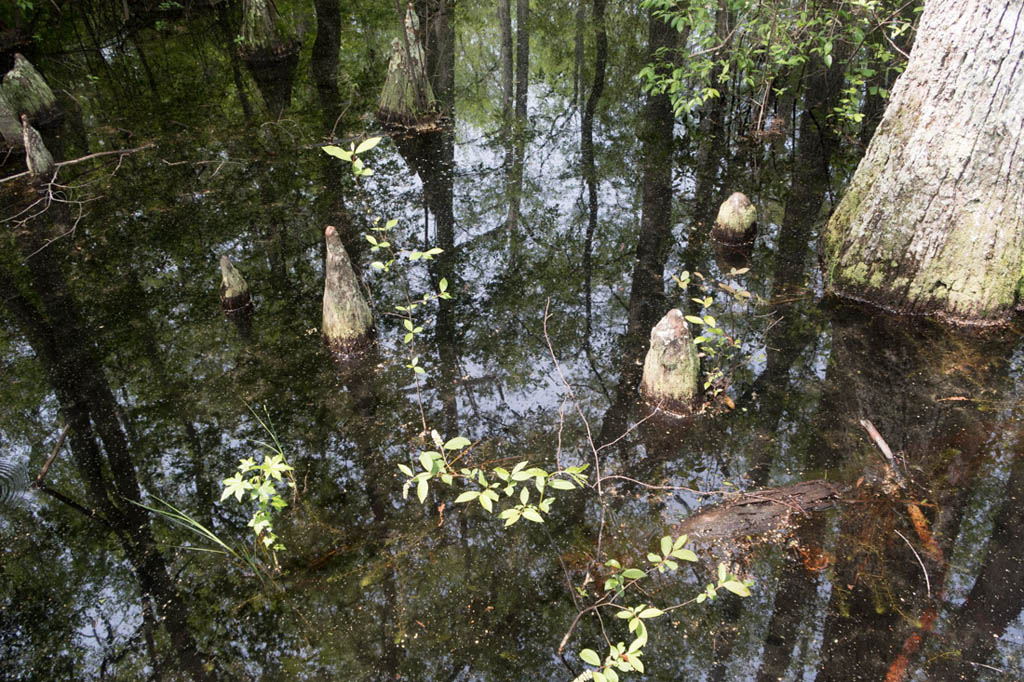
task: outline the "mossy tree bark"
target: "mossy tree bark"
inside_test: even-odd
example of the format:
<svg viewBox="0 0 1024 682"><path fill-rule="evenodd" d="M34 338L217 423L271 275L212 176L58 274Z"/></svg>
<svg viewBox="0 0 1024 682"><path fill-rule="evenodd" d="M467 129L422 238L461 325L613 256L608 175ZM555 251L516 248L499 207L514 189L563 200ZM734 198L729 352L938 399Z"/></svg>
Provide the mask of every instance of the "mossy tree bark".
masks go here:
<svg viewBox="0 0 1024 682"><path fill-rule="evenodd" d="M928 315L963 324L986 325L1003 323L1017 306L1024 267L1024 154L1017 150L1024 121L1024 43L1013 35L1022 13L1018 2L974 0L936 0L926 5L913 52L906 70L893 89L891 101L850 186L827 227L823 242L828 292L839 296L864 301L898 313Z"/></svg>

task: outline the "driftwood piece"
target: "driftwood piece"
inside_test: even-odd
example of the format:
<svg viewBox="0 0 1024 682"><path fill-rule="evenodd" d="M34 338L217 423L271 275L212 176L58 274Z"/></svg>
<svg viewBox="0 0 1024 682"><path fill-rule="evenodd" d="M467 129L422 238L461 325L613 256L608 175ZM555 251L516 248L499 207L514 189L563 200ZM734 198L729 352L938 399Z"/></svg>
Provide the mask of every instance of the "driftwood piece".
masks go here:
<svg viewBox="0 0 1024 682"><path fill-rule="evenodd" d="M790 485L745 492L730 493L725 502L710 508L682 521L672 528L675 535L688 534L692 539L707 540L735 540L755 536L788 531L796 521L796 517L815 511L820 511L833 507L845 489L842 485L822 480L811 480Z"/></svg>

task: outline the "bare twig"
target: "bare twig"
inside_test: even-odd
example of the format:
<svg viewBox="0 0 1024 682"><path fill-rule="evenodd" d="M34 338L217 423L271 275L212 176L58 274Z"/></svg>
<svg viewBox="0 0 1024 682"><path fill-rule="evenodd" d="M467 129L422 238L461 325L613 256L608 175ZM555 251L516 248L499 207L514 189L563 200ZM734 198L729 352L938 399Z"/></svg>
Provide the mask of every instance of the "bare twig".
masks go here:
<svg viewBox="0 0 1024 682"><path fill-rule="evenodd" d="M128 149L123 149L92 153L75 159L60 162L53 164L57 168L72 165L93 159L113 155L118 155L123 156L129 154L134 153L155 147L155 143L149 143L139 147ZM28 176L29 172L25 171L20 173L0 179L0 183L4 183L18 178Z"/></svg>
<svg viewBox="0 0 1024 682"><path fill-rule="evenodd" d="M923 572L925 578L927 595L930 600L931 596L930 579L926 568L920 556L908 539L898 530L893 531L905 542L912 552L917 560Z"/></svg>
<svg viewBox="0 0 1024 682"><path fill-rule="evenodd" d="M63 445L67 433L70 428L70 422L63 427L53 448L50 455L45 462L35 480L34 485L37 489L41 487L52 463L54 461Z"/></svg>
<svg viewBox="0 0 1024 682"><path fill-rule="evenodd" d="M598 450L594 443L591 429L588 421L583 413L575 393L561 369L556 356L548 333L547 324L550 314L550 298L547 298L543 319L543 330L548 349L556 370L572 401L577 413L582 420L587 434L587 439L594 456L595 472L596 479L595 484L598 495L602 494L601 484L600 463L598 455Z"/></svg>

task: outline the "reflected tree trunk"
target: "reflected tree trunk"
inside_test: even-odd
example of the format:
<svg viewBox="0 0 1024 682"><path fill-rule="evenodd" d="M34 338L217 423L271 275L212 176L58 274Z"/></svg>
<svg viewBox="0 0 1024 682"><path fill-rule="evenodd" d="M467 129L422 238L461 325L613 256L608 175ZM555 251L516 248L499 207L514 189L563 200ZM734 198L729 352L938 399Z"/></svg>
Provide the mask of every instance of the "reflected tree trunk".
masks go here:
<svg viewBox="0 0 1024 682"><path fill-rule="evenodd" d="M179 669L198 681L216 678L192 636L184 603L171 582L164 557L158 550L145 512L133 503L142 500L127 436L120 421L120 411L107 381L96 343L81 317L63 271L67 241L50 239L51 235L68 229L58 221L55 229L44 228L40 222L20 229L15 237L26 270L27 290L18 284L18 277L0 268L0 282L8 296L2 302L29 341L44 371L70 428L71 455L93 509L115 533L137 579L141 593L150 597L159 609ZM46 217L52 220L57 216L51 211Z"/></svg>
<svg viewBox="0 0 1024 682"><path fill-rule="evenodd" d="M595 58L594 75L590 91L581 120L581 142L580 146L582 174L587 190L587 216L582 263L584 275L585 303L585 343L589 349L592 321L592 259L593 243L598 223L598 182L594 151L593 128L598 103L604 90L608 43L605 22L606 0L593 0L592 10L595 35Z"/></svg>
<svg viewBox="0 0 1024 682"><path fill-rule="evenodd" d="M510 4L510 0L498 0L498 18L500 33L500 58L502 73L501 83L502 87L502 117L503 125L507 126L512 118L514 99L514 56Z"/></svg>
<svg viewBox="0 0 1024 682"><path fill-rule="evenodd" d="M620 342L619 376L612 404L602 422L598 444L609 443L625 431L631 406L637 402L637 391L642 369L640 362L646 352L651 329L665 313L664 268L670 249L672 222L672 181L675 120L669 96L647 94L640 134L641 144L641 219L632 272L627 330ZM649 12L648 17L649 36L648 59L652 59L658 49L675 45L679 33Z"/></svg>
<svg viewBox="0 0 1024 682"><path fill-rule="evenodd" d="M1009 344L1003 339L975 339L946 334L932 325L911 325L881 318L835 318L832 356L822 400L821 444L811 452L807 467L845 467L851 480L859 476L880 481L880 454L858 425L860 419L869 419L894 451L902 451L912 486L899 496L912 500L926 493L931 506L918 508L919 521L905 502L878 496L846 511L840 523L838 546L845 549L837 559L823 634L822 667L816 680L847 680L851 670L859 670L864 679L881 679L907 669L913 650L904 645L927 633L942 597L948 565L941 558L949 555L957 536L969 490L990 447L991 434L1000 432L998 411L979 413L972 402L944 401L947 396L969 396L971 401L1001 403L1005 389ZM924 630L912 628L907 615L926 625ZM926 582L918 558L925 563L930 580ZM907 543L917 546L916 558Z"/></svg>
<svg viewBox="0 0 1024 682"><path fill-rule="evenodd" d="M1005 634L1008 627L1018 619L1024 606L1024 582L1019 579L1020 569L1024 562L1024 506L1020 503L1024 495L1024 456L1020 455L1021 435L1017 437L1017 450L1003 496L1003 502L996 516L981 569L965 601L955 613L952 620L953 639L961 655L937 657L930 669L932 679L952 680L973 678L978 672L979 665L998 665L993 659L996 652L997 640Z"/></svg>

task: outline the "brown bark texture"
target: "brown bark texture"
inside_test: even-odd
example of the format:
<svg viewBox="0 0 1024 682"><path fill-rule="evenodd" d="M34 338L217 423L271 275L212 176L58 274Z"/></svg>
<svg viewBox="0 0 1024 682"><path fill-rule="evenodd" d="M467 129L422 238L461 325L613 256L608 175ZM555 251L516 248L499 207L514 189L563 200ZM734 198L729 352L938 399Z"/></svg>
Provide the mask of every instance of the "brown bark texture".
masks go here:
<svg viewBox="0 0 1024 682"><path fill-rule="evenodd" d="M1019 148L1024 116L1024 35L1017 33L1024 8L1017 0L936 0L925 5L915 45L906 70L893 89L892 98L865 155L822 237L828 293L866 302L900 314L928 315L959 324L990 325L1005 323L1018 304L1024 268L1024 150Z"/></svg>

